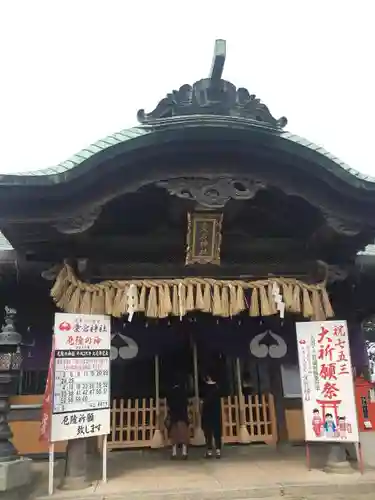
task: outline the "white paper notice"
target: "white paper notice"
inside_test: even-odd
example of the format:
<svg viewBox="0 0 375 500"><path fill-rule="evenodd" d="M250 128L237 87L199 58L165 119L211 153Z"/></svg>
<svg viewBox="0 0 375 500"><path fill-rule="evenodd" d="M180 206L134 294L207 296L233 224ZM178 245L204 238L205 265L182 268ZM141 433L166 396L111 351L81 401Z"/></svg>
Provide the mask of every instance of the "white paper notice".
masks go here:
<svg viewBox="0 0 375 500"><path fill-rule="evenodd" d="M110 345L111 337L109 317L100 315L80 315L64 313L56 313L54 331L55 339L55 353L52 415L51 426L51 442L108 434L110 430Z"/></svg>

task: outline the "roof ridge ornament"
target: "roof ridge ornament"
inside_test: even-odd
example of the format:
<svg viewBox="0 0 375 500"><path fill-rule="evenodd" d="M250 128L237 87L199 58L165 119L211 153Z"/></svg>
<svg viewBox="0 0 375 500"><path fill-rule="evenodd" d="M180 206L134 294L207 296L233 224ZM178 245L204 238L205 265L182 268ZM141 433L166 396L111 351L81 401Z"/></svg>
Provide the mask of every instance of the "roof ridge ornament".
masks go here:
<svg viewBox="0 0 375 500"><path fill-rule="evenodd" d="M152 112L146 114L144 109L139 110L137 114L138 121L143 124L152 124L159 120L176 116L209 115L240 117L277 129L285 128L288 120L284 117L277 119L272 116L267 106L258 99L255 94L250 94L246 88L238 88L230 82L222 79L222 75L226 57L226 40L218 39L215 43L214 57L209 77L198 81L192 85L184 84L178 90L174 90L161 100Z"/></svg>

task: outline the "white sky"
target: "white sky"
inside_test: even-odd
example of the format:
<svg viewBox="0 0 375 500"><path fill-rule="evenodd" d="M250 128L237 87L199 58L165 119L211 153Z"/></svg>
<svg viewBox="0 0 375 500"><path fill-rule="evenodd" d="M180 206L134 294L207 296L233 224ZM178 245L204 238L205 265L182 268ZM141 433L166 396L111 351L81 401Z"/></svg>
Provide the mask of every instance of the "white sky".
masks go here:
<svg viewBox="0 0 375 500"><path fill-rule="evenodd" d="M150 112L167 92L207 76L210 69L215 38L225 38L227 42L227 59L223 77L258 95L276 117L286 115L289 121L287 129L320 144L361 172L375 175L374 145L375 89L374 55L375 45L375 4L369 0L273 0L241 0L230 2L222 0L191 0L187 2L160 0L46 0L8 0L0 3L0 51L1 57L0 90L1 173L27 171L53 166L93 142L121 129L136 125L136 112L141 107Z"/></svg>

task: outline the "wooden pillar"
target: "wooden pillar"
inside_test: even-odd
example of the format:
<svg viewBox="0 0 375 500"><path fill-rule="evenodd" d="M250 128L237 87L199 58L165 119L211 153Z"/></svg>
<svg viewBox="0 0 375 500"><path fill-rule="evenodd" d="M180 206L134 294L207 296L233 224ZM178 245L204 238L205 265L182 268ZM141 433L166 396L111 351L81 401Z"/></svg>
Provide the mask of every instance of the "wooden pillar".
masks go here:
<svg viewBox="0 0 375 500"><path fill-rule="evenodd" d="M237 387L239 404L240 422L240 426L238 435L240 443L245 444L250 443L251 441L250 435L247 429L245 421L245 410L244 397L242 387L241 375L240 362L239 358L236 358L236 369Z"/></svg>
<svg viewBox="0 0 375 500"><path fill-rule="evenodd" d="M281 368L280 363L276 360L272 360L269 364L270 386L271 392L273 396L275 410L277 434L282 442L287 436L286 422L285 411L285 400L283 395L283 391L281 373Z"/></svg>
<svg viewBox="0 0 375 500"><path fill-rule="evenodd" d="M201 446L205 444L205 439L202 427L200 407L199 389L198 376L198 362L197 349L196 342L192 341L193 354L194 384L194 410L196 418L196 426L194 430L194 434L191 444L195 446Z"/></svg>
<svg viewBox="0 0 375 500"><path fill-rule="evenodd" d="M161 425L160 402L160 382L159 357L157 354L154 359L155 377L155 389L156 411L156 428L153 437L151 441L151 448L155 449L164 447L164 439L163 435L161 431Z"/></svg>

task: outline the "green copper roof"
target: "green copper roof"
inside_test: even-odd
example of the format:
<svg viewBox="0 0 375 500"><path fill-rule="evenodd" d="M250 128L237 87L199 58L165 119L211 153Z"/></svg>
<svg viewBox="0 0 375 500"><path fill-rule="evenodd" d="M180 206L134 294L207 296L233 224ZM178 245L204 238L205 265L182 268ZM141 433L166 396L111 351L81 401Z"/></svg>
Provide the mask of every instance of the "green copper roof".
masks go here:
<svg viewBox="0 0 375 500"><path fill-rule="evenodd" d="M368 183L375 183L375 177L360 173L322 147L304 138L286 131L276 131L269 128L264 124L260 124L240 117L235 117L204 115L196 115L192 116L172 117L153 121L153 125L142 125L122 130L92 144L71 157L55 166L40 170L0 175L0 183L17 183L14 178L25 178L23 182L27 183L26 178L34 177L56 177L53 182L65 181L64 175L95 155L117 145L128 143L135 139L151 135L162 130L171 131L189 127L200 127L204 128L215 127L222 127L246 129L250 132L261 131L285 140L288 144L297 144L305 148L305 152L310 151L313 156L312 161L317 163L317 154L322 158L325 168L337 174L341 172L348 174L354 179ZM9 181L13 176L13 182Z"/></svg>
<svg viewBox="0 0 375 500"><path fill-rule="evenodd" d="M151 132L151 130L145 127L135 127L128 129L124 129L100 140L83 149L76 154L55 166L35 171L15 173L11 175L24 176L40 176L61 174L72 169L91 157L96 154L110 147L147 134Z"/></svg>
<svg viewBox="0 0 375 500"><path fill-rule="evenodd" d="M282 132L280 136L292 142L297 143L318 153L332 161L345 170L349 173L361 180L369 182L375 182L375 177L365 174L361 173L355 169L354 169L334 155L322 147L308 140L297 135L293 134L289 132Z"/></svg>
<svg viewBox="0 0 375 500"><path fill-rule="evenodd" d="M142 109L138 111L137 115L140 126L123 130L96 142L65 161L49 168L32 172L22 172L10 175L0 175L0 184L52 184L66 181L73 176L65 175L85 162L89 169L95 162L94 156L111 148L124 144L124 147L116 150L120 154L129 150L156 145L160 136L144 141L131 141L146 136L150 136L160 131L167 132L159 139L163 141L171 140L189 127L204 128L217 128L221 127L237 131L262 132L280 140L272 142L276 149L286 150L290 154L298 154L298 147L288 149L288 145L297 144L304 147L300 155L302 161L307 161L315 164L342 177L344 172L347 181L365 187L363 183L375 183L375 178L361 173L353 169L323 148L301 137L284 131L287 121L285 117L277 119L272 115L268 107L256 96L243 87L238 87L222 77L226 58L226 40L216 39L214 48L213 61L209 77L198 80L193 85L185 84L177 90L173 90L160 100L152 112L147 113ZM106 161L105 154L96 159L98 164ZM259 137L264 148L264 137ZM366 185L371 191L375 188L371 185ZM175 136L167 134L177 132ZM287 143L282 143L283 138Z"/></svg>

